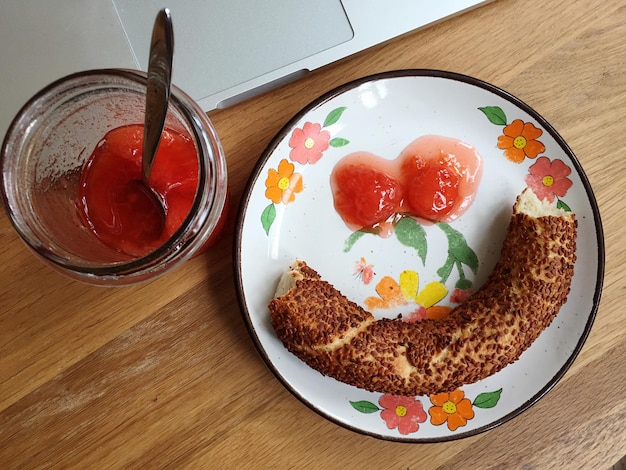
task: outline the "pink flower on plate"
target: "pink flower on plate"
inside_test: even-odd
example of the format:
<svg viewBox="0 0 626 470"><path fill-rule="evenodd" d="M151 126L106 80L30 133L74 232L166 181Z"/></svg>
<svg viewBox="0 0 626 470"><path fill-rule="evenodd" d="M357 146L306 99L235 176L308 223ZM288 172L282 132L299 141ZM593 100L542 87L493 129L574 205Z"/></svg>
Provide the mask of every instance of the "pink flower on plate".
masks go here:
<svg viewBox="0 0 626 470"><path fill-rule="evenodd" d="M546 157L542 155L533 165L529 167L529 172L525 178L526 185L531 188L538 198L553 202L555 197L563 197L572 185L572 181L566 177L571 173L571 169L562 161L558 159L551 161Z"/></svg>
<svg viewBox="0 0 626 470"><path fill-rule="evenodd" d="M412 323L419 322L426 318L428 312L426 308L420 305L418 305L416 309L408 314L403 316L401 320L408 323Z"/></svg>
<svg viewBox="0 0 626 470"><path fill-rule="evenodd" d="M373 278L374 275L373 266L372 264L367 264L366 260L363 256L361 259L355 263L354 275L358 278L360 278L365 285L369 284Z"/></svg>
<svg viewBox="0 0 626 470"><path fill-rule="evenodd" d="M379 398L379 404L383 409L381 416L389 429L393 429L397 428L400 434L406 435L412 433L417 432L419 428L419 424L425 422L427 417L421 402L413 397L408 397L385 394Z"/></svg>
<svg viewBox="0 0 626 470"><path fill-rule="evenodd" d="M292 149L290 153L290 159L301 164L315 164L322 156L324 151L329 148L330 134L327 130L322 130L322 126L317 123L306 122L302 128L296 128L293 132L288 144Z"/></svg>
<svg viewBox="0 0 626 470"><path fill-rule="evenodd" d="M454 303L461 303L463 302L472 295L473 291L470 289L465 289L455 288L451 295L450 296L450 301Z"/></svg>

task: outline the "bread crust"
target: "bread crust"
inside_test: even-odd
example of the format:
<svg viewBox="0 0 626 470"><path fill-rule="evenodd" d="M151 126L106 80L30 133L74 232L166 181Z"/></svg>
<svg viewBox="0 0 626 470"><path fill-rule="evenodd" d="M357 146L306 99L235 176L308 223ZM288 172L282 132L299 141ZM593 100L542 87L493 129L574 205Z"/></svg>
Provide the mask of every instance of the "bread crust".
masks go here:
<svg viewBox="0 0 626 470"><path fill-rule="evenodd" d="M518 359L552 321L565 302L570 289L576 257L576 220L573 214L546 209L528 202L528 196L523 193L517 199L499 260L485 284L443 320L428 319L415 323L404 322L400 319L375 319L373 315L345 297L303 261L296 262L281 282L281 290L269 303L272 325L286 348L313 368L342 382L371 391L408 396L425 395L452 390L488 377Z"/></svg>

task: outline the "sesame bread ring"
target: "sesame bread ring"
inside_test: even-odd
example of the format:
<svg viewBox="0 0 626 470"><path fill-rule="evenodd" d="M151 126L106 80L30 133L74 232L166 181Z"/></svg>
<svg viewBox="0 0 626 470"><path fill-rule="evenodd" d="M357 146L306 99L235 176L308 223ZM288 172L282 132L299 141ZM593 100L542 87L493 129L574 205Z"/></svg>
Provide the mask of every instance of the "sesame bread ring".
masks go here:
<svg viewBox="0 0 626 470"><path fill-rule="evenodd" d="M517 199L499 260L485 284L474 294L442 320L428 319L415 323L408 323L398 319L376 319L367 311L345 297L303 261L298 261L281 277L275 298L268 303L272 324L279 338L288 350L317 371L345 383L371 391L409 396L424 395L452 390L488 377L518 359L557 315L569 292L575 261L576 218L572 215L538 199L528 188Z"/></svg>

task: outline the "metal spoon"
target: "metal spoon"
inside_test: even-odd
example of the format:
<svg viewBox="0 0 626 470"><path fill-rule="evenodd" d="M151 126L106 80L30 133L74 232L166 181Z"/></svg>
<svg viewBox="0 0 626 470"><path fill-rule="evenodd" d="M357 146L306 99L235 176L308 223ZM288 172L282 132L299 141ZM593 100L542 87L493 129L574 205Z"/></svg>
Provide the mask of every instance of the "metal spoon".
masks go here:
<svg viewBox="0 0 626 470"><path fill-rule="evenodd" d="M164 8L158 12L153 27L147 77L147 88L142 157L142 167L144 183L149 187L149 177L164 127L170 94L174 44L173 29L169 8Z"/></svg>
<svg viewBox="0 0 626 470"><path fill-rule="evenodd" d="M158 13L154 23L151 42L147 78L147 84L142 155L142 178L129 181L126 186L126 198L132 205L137 213L142 215L141 231L139 237L147 244L159 239L165 226L166 211L163 199L152 187L149 180L156 153L158 149L164 127L169 102L173 56L173 29L169 10L165 8Z"/></svg>

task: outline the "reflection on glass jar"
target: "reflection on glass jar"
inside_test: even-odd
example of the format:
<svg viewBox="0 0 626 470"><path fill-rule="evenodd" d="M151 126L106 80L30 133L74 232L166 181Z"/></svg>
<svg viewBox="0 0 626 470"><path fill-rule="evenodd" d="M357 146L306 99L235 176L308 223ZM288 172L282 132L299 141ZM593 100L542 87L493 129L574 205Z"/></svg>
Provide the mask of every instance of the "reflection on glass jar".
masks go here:
<svg viewBox="0 0 626 470"><path fill-rule="evenodd" d="M145 74L134 71L109 69L82 72L60 79L39 92L22 109L15 118L4 140L0 156L2 168L2 193L7 214L20 236L36 255L48 265L71 278L98 285L126 285L154 278L176 267L196 254L208 243L214 242L224 224L227 211L227 182L225 158L214 128L207 115L183 92L173 85L166 127L192 141L197 158L197 184L194 191L189 192L188 213L179 215L176 226L161 244L145 254L134 256L110 243L104 243L93 231L79 202L80 185L86 163L98 144L110 130L126 126L143 124L144 116L146 83Z"/></svg>

